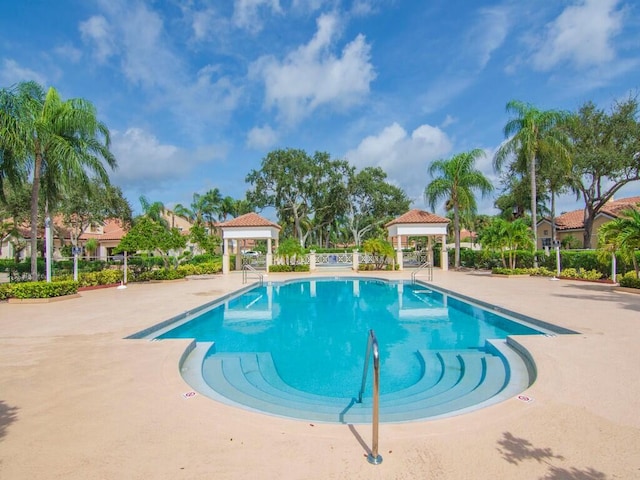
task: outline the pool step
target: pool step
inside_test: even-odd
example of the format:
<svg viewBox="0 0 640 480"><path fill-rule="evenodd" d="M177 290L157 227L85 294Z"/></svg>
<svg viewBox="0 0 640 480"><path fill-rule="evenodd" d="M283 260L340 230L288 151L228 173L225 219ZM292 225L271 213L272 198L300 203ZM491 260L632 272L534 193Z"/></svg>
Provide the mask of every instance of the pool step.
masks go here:
<svg viewBox="0 0 640 480"><path fill-rule="evenodd" d="M486 351L443 351L435 353L427 350L417 351L425 367L425 375L413 385L403 390L380 396L380 421L385 422L399 422L430 418L465 411L478 405L485 405L506 398L501 392L507 392L510 397L515 388L525 389L525 380L520 379L517 386L509 388L513 367L508 365L523 360L502 343ZM214 398L224 398L230 403L281 416L317 421L348 423L367 423L371 421L371 398L365 398L361 404L355 402L355 396L339 398L316 395L294 389L281 379L269 353L218 353L207 357L202 367L202 377L215 392ZM509 364L505 361L504 349L509 351ZM519 376L523 369L519 366Z"/></svg>

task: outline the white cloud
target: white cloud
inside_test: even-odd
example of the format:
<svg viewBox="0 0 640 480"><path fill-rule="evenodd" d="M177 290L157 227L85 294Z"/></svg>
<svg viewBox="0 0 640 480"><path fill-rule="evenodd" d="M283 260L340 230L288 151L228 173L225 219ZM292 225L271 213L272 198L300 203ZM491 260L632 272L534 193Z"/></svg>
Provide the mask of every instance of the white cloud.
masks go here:
<svg viewBox="0 0 640 480"><path fill-rule="evenodd" d="M293 9L305 12L314 12L321 9L325 4L331 5L334 3L333 0L293 0L291 5Z"/></svg>
<svg viewBox="0 0 640 480"><path fill-rule="evenodd" d="M509 16L510 12L505 8L490 8L480 10L478 21L471 30L470 40L468 43L468 47L475 56L478 63L477 69L482 71L489 62L494 51L501 47L507 36L509 29Z"/></svg>
<svg viewBox="0 0 640 480"><path fill-rule="evenodd" d="M262 17L260 10L269 9L275 13L283 13L278 0L234 0L234 11L232 21L238 27L249 31L255 33L259 32L262 28Z"/></svg>
<svg viewBox="0 0 640 480"><path fill-rule="evenodd" d="M134 127L123 132L112 131L112 151L118 162L118 167L111 175L112 181L123 188L143 192L160 192L164 189L175 188L179 181L186 179L198 165L209 164L226 156L227 152L224 147L217 145L201 145L191 151L186 150L170 144L163 143L153 134L140 128Z"/></svg>
<svg viewBox="0 0 640 480"><path fill-rule="evenodd" d="M533 56L532 60L534 68L545 71L565 62L571 63L577 68L582 69L611 62L615 59L616 53L612 45L612 39L622 30L622 11L614 9L619 0L582 0L577 3L567 7L554 21L547 25L546 31L538 50Z"/></svg>
<svg viewBox="0 0 640 480"><path fill-rule="evenodd" d="M256 150L265 150L275 145L278 139L278 134L268 125L252 128L247 135L247 146Z"/></svg>
<svg viewBox="0 0 640 480"><path fill-rule="evenodd" d="M453 116L449 114L447 114L444 120L440 125L440 128L445 128L450 125L457 123L458 119L458 118Z"/></svg>
<svg viewBox="0 0 640 480"><path fill-rule="evenodd" d="M82 32L92 32L88 38L94 40L95 54L103 59L112 58L119 63L125 79L134 85L142 87L144 93L149 96L148 105L155 110L167 109L175 115L179 123L190 136L197 137L205 134L212 121L224 121L229 113L236 108L243 89L213 65L205 65L195 72L190 70L183 55L174 49L161 16L144 3L131 3L123 1L102 2L105 16L95 16L79 25ZM198 34L205 35L205 29Z"/></svg>
<svg viewBox="0 0 640 480"><path fill-rule="evenodd" d="M484 70L494 54L503 44L509 32L510 24L510 10L505 7L479 9L477 19L463 37L463 41L454 50L458 53L451 58L445 71L437 78L433 82L426 93L420 97L424 112L429 113L439 110L471 87L480 73Z"/></svg>
<svg viewBox="0 0 640 480"><path fill-rule="evenodd" d="M445 157L451 153L452 144L446 133L439 128L424 124L418 127L409 135L407 131L397 123L393 123L377 134L364 138L356 148L347 152L345 156L348 161L359 168L370 166L377 166L382 168L387 174L390 180L395 182L404 189L409 197L421 202L423 192L429 180L428 175L428 168L431 162L437 159Z"/></svg>
<svg viewBox="0 0 640 480"><path fill-rule="evenodd" d="M114 34L109 23L105 17L101 15L97 15L91 17L85 21L80 23L79 27L83 40L94 45L94 55L98 62L103 63L107 61L110 57L116 53L115 40Z"/></svg>
<svg viewBox="0 0 640 480"><path fill-rule="evenodd" d="M72 63L78 63L82 57L82 51L70 44L65 44L59 46L54 49L54 52L59 56Z"/></svg>
<svg viewBox="0 0 640 480"><path fill-rule="evenodd" d="M2 65L0 69L0 85L6 86L10 86L19 82L32 80L35 81L41 85L45 86L47 82L45 76L31 69L22 66L12 59L5 59L2 60Z"/></svg>
<svg viewBox="0 0 640 480"><path fill-rule="evenodd" d="M169 181L187 173L189 160L187 154L176 146L163 144L153 135L139 128L130 128L124 132L112 131L112 151L118 161L118 168L112 176L118 184L126 186L152 184Z"/></svg>
<svg viewBox="0 0 640 480"><path fill-rule="evenodd" d="M366 42L364 36L360 35L345 46L340 57L336 57L331 51L331 46L338 33L339 19L334 15L324 14L317 21L317 31L308 44L301 46L280 61L271 56L262 57L251 66L252 73L261 77L264 81L266 90L265 101L268 107L277 107L282 118L289 122L294 122L306 116L321 106L328 105L338 109L344 109L361 101L369 92L369 86L375 77L374 69L370 61L370 47Z"/></svg>

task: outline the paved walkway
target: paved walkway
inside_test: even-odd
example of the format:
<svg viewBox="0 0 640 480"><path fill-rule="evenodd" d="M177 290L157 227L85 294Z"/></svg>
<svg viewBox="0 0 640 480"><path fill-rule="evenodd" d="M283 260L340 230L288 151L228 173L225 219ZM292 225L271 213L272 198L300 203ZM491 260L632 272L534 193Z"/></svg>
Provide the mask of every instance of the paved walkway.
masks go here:
<svg viewBox="0 0 640 480"><path fill-rule="evenodd" d="M613 292L610 286L571 281L553 281L543 278L503 279L484 274L435 271L434 284L580 332L577 336L519 337L538 363L538 379L526 393L534 400L529 404L514 398L488 408L452 418L407 424L381 424L380 434L381 465L371 466L365 459L371 435L370 426L325 425L266 416L220 404L202 396L182 397L190 389L178 372L178 361L189 341L123 340L126 336L239 288L242 279L236 274L186 282L131 285L126 290L108 289L83 292L80 298L53 303L32 305L0 303L0 479L8 479L279 479L588 479L640 479L640 295ZM387 274L395 278L409 278L409 272Z"/></svg>

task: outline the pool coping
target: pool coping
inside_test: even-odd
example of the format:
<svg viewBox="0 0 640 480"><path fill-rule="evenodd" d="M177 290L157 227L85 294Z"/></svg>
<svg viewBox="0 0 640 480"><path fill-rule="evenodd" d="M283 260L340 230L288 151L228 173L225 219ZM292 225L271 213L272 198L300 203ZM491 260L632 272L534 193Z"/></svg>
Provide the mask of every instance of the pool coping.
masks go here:
<svg viewBox="0 0 640 480"><path fill-rule="evenodd" d="M385 462L375 467L366 462L371 430L368 426L313 424L244 411L191 393L175 365L189 343L183 340L158 342L122 340L125 336L203 303L241 285L241 275L232 273L209 280L162 285L132 285L126 290L107 289L87 292L72 302L31 305L0 304L0 399L6 415L0 433L0 478L63 478L67 480L93 480L122 477L124 471L131 478L184 479L210 477L233 479L250 477L327 479L416 478L489 480L499 478L637 478L640 461L640 383L636 381L640 350L640 298L602 286L568 281L552 282L540 277L509 282L476 272L434 271L434 280L439 286L580 332L576 335L536 336L515 339L536 357L538 380L522 395L475 412L439 420L402 424L383 424L380 428L380 450ZM411 273L393 272L387 277L403 279Z"/></svg>

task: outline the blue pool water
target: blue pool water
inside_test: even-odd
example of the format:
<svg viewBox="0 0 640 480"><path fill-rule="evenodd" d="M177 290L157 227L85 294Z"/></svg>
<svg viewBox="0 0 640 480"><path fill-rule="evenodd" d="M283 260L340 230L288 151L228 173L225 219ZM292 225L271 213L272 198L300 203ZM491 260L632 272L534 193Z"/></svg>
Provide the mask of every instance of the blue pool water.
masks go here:
<svg viewBox="0 0 640 480"><path fill-rule="evenodd" d="M407 388L427 375L419 350L446 351L483 350L486 339L504 339L507 335L540 334L537 330L422 285L369 279L337 278L304 280L269 284L254 288L211 309L195 318L164 333L157 338L194 338L198 342L215 342L207 358L232 352L269 352L279 376L290 386L303 392L330 397L349 397L357 394L360 387L368 330L374 329L379 342L382 379L381 394L387 394Z"/></svg>

